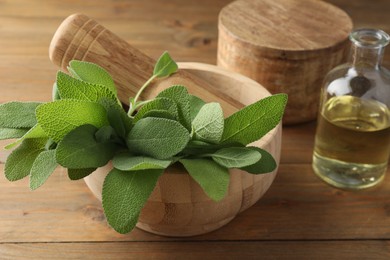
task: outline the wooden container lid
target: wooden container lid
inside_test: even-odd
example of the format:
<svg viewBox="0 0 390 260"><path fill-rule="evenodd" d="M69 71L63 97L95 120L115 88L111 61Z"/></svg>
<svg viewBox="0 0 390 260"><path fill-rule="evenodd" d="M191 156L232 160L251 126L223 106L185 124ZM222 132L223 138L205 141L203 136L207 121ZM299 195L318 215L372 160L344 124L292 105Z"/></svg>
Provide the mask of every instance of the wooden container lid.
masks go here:
<svg viewBox="0 0 390 260"><path fill-rule="evenodd" d="M306 59L311 50L317 51L332 48L346 40L353 26L350 17L342 10L330 4L317 0L239 0L228 5L220 12L219 23L219 30L224 30L242 42L255 46L262 51L264 55L279 56L281 52L294 58L299 59L300 55L303 51Z"/></svg>

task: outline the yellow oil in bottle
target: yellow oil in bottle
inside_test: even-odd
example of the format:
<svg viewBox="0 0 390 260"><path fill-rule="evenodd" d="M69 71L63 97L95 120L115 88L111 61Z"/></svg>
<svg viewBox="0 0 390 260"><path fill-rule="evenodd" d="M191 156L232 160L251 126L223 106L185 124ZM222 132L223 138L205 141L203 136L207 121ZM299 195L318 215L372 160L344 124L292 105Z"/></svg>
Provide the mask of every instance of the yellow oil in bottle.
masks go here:
<svg viewBox="0 0 390 260"><path fill-rule="evenodd" d="M337 187L357 189L373 186L382 180L386 171L390 152L390 113L387 106L377 101L350 96L342 96L329 99L322 109L318 122L313 159L313 168L316 174L327 182Z"/></svg>

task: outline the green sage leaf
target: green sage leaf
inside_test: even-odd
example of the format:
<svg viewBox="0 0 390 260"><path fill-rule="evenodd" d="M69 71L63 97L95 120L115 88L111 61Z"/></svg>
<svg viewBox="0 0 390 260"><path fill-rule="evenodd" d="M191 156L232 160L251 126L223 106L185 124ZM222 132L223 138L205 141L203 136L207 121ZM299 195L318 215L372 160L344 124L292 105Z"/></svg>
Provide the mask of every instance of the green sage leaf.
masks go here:
<svg viewBox="0 0 390 260"><path fill-rule="evenodd" d="M58 87L57 88L57 84L56 81L53 85L52 90L52 99L53 101L60 100L61 98L59 94Z"/></svg>
<svg viewBox="0 0 390 260"><path fill-rule="evenodd" d="M151 110L147 112L143 115L143 118L152 117L159 118L163 118L172 120L176 120L176 117L169 112L165 110Z"/></svg>
<svg viewBox="0 0 390 260"><path fill-rule="evenodd" d="M26 133L21 137L15 141L5 146L5 149L10 149L20 144L23 140L27 139L36 138L48 138L47 134L45 133L39 124L36 124L35 126L28 130L28 132Z"/></svg>
<svg viewBox="0 0 390 260"><path fill-rule="evenodd" d="M118 93L114 82L110 74L104 69L96 64L83 61L73 60L70 61L68 69L71 68L70 73L71 71L72 75L86 82L94 84L102 85L108 87L114 94Z"/></svg>
<svg viewBox="0 0 390 260"><path fill-rule="evenodd" d="M189 130L191 130L191 126L190 105L190 95L189 95L187 90L184 86L178 85L174 85L160 92L156 97L157 98L169 98L169 99L174 101L177 106L178 110L178 116L179 122Z"/></svg>
<svg viewBox="0 0 390 260"><path fill-rule="evenodd" d="M95 135L98 130L97 128L91 125L82 125L69 132L58 144L56 151L56 158L58 163L64 167L73 169L88 168L97 168L106 165L113 157L117 149L117 145L109 141L99 142L96 140Z"/></svg>
<svg viewBox="0 0 390 260"><path fill-rule="evenodd" d="M121 153L114 157L113 162L113 166L118 169L124 171L144 170L149 169L164 169L168 167L171 163L171 160L161 160L149 157L141 156L135 156L131 154L127 153Z"/></svg>
<svg viewBox="0 0 390 260"><path fill-rule="evenodd" d="M240 168L241 169L248 172L248 173L255 174L261 174L268 173L273 171L277 168L277 164L275 160L271 154L264 150L260 148L256 147L247 147L260 153L261 155L261 159L257 162L255 164Z"/></svg>
<svg viewBox="0 0 390 260"><path fill-rule="evenodd" d="M34 102L17 102L13 101L8 103L0 104L0 128L31 128L37 123L35 115L35 109L42 103Z"/></svg>
<svg viewBox="0 0 390 260"><path fill-rule="evenodd" d="M89 175L94 172L97 168L87 168L83 169L69 169L67 170L69 179L72 180L78 180L83 178Z"/></svg>
<svg viewBox="0 0 390 260"><path fill-rule="evenodd" d="M21 137L29 131L29 129L27 128L6 128L2 127L4 128L0 128L0 140L10 139L19 138Z"/></svg>
<svg viewBox="0 0 390 260"><path fill-rule="evenodd" d="M119 136L124 139L132 127L132 120L118 103L112 100L107 98L102 98L98 103L102 105L106 110L107 112L107 116L109 123L114 129Z"/></svg>
<svg viewBox="0 0 390 260"><path fill-rule="evenodd" d="M109 125L106 111L103 106L97 103L88 101L60 99L60 100L44 104L37 107L36 112L37 119L39 124L49 137L58 143L69 132L79 126L89 124L99 128L105 125Z"/></svg>
<svg viewBox="0 0 390 260"><path fill-rule="evenodd" d="M221 142L239 142L245 145L258 140L275 127L279 123L282 118L287 100L287 94L275 94L277 95L270 96L256 102L244 108L225 119L224 131L223 133Z"/></svg>
<svg viewBox="0 0 390 260"><path fill-rule="evenodd" d="M149 156L158 159L166 159L171 157L183 150L190 138L189 133L179 122L167 119L147 117L140 120L134 125L127 138L127 145L130 151L134 153Z"/></svg>
<svg viewBox="0 0 390 260"><path fill-rule="evenodd" d="M109 224L118 232L122 234L130 232L135 226L138 220L141 211L156 185L158 178L163 172L163 170L148 170L125 172L114 168L106 177L103 185L102 198L102 202L105 215Z"/></svg>
<svg viewBox="0 0 390 260"><path fill-rule="evenodd" d="M208 103L203 106L195 118L192 123L194 130L196 139L208 142L214 143L218 143L221 139L224 127L224 123L223 112L220 104L216 103Z"/></svg>
<svg viewBox="0 0 390 260"><path fill-rule="evenodd" d="M144 118L145 114L151 111L156 110L162 110L166 111L172 115L175 119L175 121L178 117L178 109L176 103L172 100L168 98L155 98L142 106L134 117L133 123L134 122L135 123L141 119Z"/></svg>
<svg viewBox="0 0 390 260"><path fill-rule="evenodd" d="M239 168L255 164L257 162L261 159L261 155L258 151L244 147L231 147L225 148L219 150L211 155L212 159L219 164L227 168Z"/></svg>
<svg viewBox="0 0 390 260"><path fill-rule="evenodd" d="M18 147L9 155L5 164L5 170L4 168L6 178L10 181L16 181L22 179L30 174L31 169L35 160L40 153L44 150L47 139L45 138L41 138L37 139L28 139L24 140L20 146Z"/></svg>
<svg viewBox="0 0 390 260"><path fill-rule="evenodd" d="M202 100L202 99L198 97L193 95L189 95L190 109L190 113L191 123L195 118L197 114L198 114L200 110L206 103L206 102Z"/></svg>
<svg viewBox="0 0 390 260"><path fill-rule="evenodd" d="M215 201L219 201L224 198L227 192L229 184L230 176L228 169L224 167L209 159L182 159L178 161L183 164L185 168L191 176L202 188L209 197Z"/></svg>
<svg viewBox="0 0 390 260"><path fill-rule="evenodd" d="M166 77L177 71L178 67L174 60L171 57L168 52L164 52L160 57L156 63L155 67L154 68L153 75L159 77Z"/></svg>
<svg viewBox="0 0 390 260"><path fill-rule="evenodd" d="M103 85L99 85L90 83L74 78L63 72L59 71L57 74L57 87L59 94L62 99L70 99L85 100L94 102L98 101L102 98L109 98L115 101L119 102L116 96L116 93L109 88Z"/></svg>
<svg viewBox="0 0 390 260"><path fill-rule="evenodd" d="M30 190L34 190L38 188L43 184L44 184L49 177L54 171L58 165L56 161L55 154L55 150L50 150L46 151L43 151L38 155L33 163L30 173Z"/></svg>

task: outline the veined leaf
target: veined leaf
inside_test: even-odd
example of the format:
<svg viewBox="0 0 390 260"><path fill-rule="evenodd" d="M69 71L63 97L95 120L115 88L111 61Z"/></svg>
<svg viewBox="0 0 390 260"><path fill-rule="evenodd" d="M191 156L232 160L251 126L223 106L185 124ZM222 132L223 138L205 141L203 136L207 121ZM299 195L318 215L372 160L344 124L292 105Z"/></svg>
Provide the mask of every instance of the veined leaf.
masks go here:
<svg viewBox="0 0 390 260"><path fill-rule="evenodd" d="M99 101L102 98L109 98L115 101L119 102L116 96L116 93L109 88L103 85L94 84L83 81L72 77L60 71L57 74L57 88L61 99L70 99L85 100L95 102Z"/></svg>
<svg viewBox="0 0 390 260"><path fill-rule="evenodd" d="M46 151L42 151L36 158L32 166L30 173L30 190L34 190L40 187L48 178L51 175L58 165L56 161L55 154L55 150L50 150Z"/></svg>
<svg viewBox="0 0 390 260"><path fill-rule="evenodd" d="M42 129L46 132L48 136L58 143L64 136L72 130L81 125L90 124L99 128L105 125L109 125L106 111L103 106L97 103L88 101L62 99L60 100L40 105L36 110L36 114L39 125L41 125Z"/></svg>
<svg viewBox="0 0 390 260"><path fill-rule="evenodd" d="M227 192L229 184L230 179L230 175L228 169L224 167L209 159L182 159L178 161L183 164L185 168L193 179L200 185L208 196L215 201L219 201L224 198Z"/></svg>
<svg viewBox="0 0 390 260"><path fill-rule="evenodd" d="M177 71L178 67L174 60L171 58L168 52L164 52L160 57L156 63L155 67L154 68L153 75L159 77L166 77Z"/></svg>
<svg viewBox="0 0 390 260"><path fill-rule="evenodd" d="M69 169L67 170L68 174L68 177L72 180L78 180L83 178L89 175L94 172L97 168L86 168L84 169Z"/></svg>
<svg viewBox="0 0 390 260"><path fill-rule="evenodd" d="M38 105L42 103L34 102L17 102L13 101L8 103L0 104L0 128L29 128L33 127L36 123L35 111Z"/></svg>
<svg viewBox="0 0 390 260"><path fill-rule="evenodd" d="M167 168L170 164L172 160L161 160L149 157L141 156L135 156L131 154L127 153L121 153L114 157L113 162L113 166L118 169L124 171L144 170L149 169L163 169Z"/></svg>
<svg viewBox="0 0 390 260"><path fill-rule="evenodd" d="M202 100L202 99L198 97L193 95L189 95L190 99L189 98L190 104L190 114L191 122L193 121L199 112L202 107L207 103Z"/></svg>
<svg viewBox="0 0 390 260"><path fill-rule="evenodd" d="M29 129L27 128L6 128L2 127L4 128L0 128L0 140L11 139L18 138L22 137L25 133L27 133Z"/></svg>
<svg viewBox="0 0 390 260"><path fill-rule="evenodd" d="M218 143L220 142L224 127L224 123L223 112L221 106L217 103L208 103L203 106L195 118L192 123L194 130L196 139L213 143Z"/></svg>
<svg viewBox="0 0 390 260"><path fill-rule="evenodd" d="M172 120L176 120L176 117L167 111L165 110L154 110L154 109L147 112L143 115L143 118L152 117L159 118L163 118Z"/></svg>
<svg viewBox="0 0 390 260"><path fill-rule="evenodd" d="M107 112L107 116L109 123L114 129L119 136L124 139L132 127L132 120L118 103L112 100L107 98L102 98L98 103L102 105L106 110Z"/></svg>
<svg viewBox="0 0 390 260"><path fill-rule="evenodd" d="M184 149L190 138L189 133L179 122L162 118L156 118L148 117L140 120L134 125L127 138L127 146L132 153L149 156L158 159L168 159Z"/></svg>
<svg viewBox="0 0 390 260"><path fill-rule="evenodd" d="M287 94L278 94L276 95L270 96L256 102L244 108L225 119L224 131L223 133L221 142L239 142L246 145L254 141L258 140L275 127L279 123L282 118L287 100Z"/></svg>
<svg viewBox="0 0 390 260"><path fill-rule="evenodd" d="M86 82L94 84L103 85L107 87L116 95L117 91L115 84L110 74L104 69L96 64L84 61L72 60L69 64L70 71L72 75Z"/></svg>
<svg viewBox="0 0 390 260"><path fill-rule="evenodd" d="M239 168L255 164L257 162L261 159L261 155L258 151L244 147L231 147L225 148L219 150L211 155L212 159L219 164L227 168Z"/></svg>
<svg viewBox="0 0 390 260"><path fill-rule="evenodd" d="M242 144L238 143L217 144L213 144L197 140L191 140L187 145L183 151L184 154L191 155L202 155L215 153L217 151L223 148L234 147L244 147Z"/></svg>
<svg viewBox="0 0 390 260"><path fill-rule="evenodd" d="M172 100L168 98L162 97L164 98L156 98L148 102L142 106L134 117L133 123L134 122L135 123L144 117L146 113L147 113L153 110L162 110L166 111L172 115L176 120L178 116L178 109L176 103Z"/></svg>
<svg viewBox="0 0 390 260"><path fill-rule="evenodd" d="M156 185L157 181L163 170L148 170L125 172L114 168L106 177L103 185L102 198L102 202L105 215L109 224L118 232L122 234L130 232L135 226L138 220L141 211Z"/></svg>
<svg viewBox="0 0 390 260"><path fill-rule="evenodd" d="M22 179L30 174L30 171L37 156L44 150L46 142L47 142L47 138L43 138L39 139L28 139L24 140L20 146L18 147L9 155L5 164L5 170L4 168L6 178L10 181L16 181Z"/></svg>
<svg viewBox="0 0 390 260"><path fill-rule="evenodd" d="M255 174L261 174L268 173L273 171L277 168L277 164L275 160L271 154L264 150L260 148L256 147L247 147L260 153L261 155L261 159L257 162L255 164L240 168L241 169L248 172L248 173Z"/></svg>
<svg viewBox="0 0 390 260"><path fill-rule="evenodd" d="M53 101L60 100L61 98L58 91L57 84L55 81L52 88L52 99Z"/></svg>
<svg viewBox="0 0 390 260"><path fill-rule="evenodd" d="M191 130L191 126L190 105L190 95L189 95L187 90L184 86L178 85L174 85L160 92L155 98L159 98L164 97L174 101L177 106L178 110L178 116L179 122L189 130Z"/></svg>
<svg viewBox="0 0 390 260"><path fill-rule="evenodd" d="M94 168L104 166L113 158L114 154L118 147L109 140L102 142L98 142L95 137L95 135L98 130L97 128L91 125L82 125L69 132L58 144L56 151L56 158L58 163L64 167L72 169L89 168Z"/></svg>
<svg viewBox="0 0 390 260"><path fill-rule="evenodd" d="M37 124L35 126L30 129L30 130L17 140L5 146L5 149L10 149L21 143L22 141L26 139L37 138L48 138L47 134L46 134L40 126L41 125Z"/></svg>

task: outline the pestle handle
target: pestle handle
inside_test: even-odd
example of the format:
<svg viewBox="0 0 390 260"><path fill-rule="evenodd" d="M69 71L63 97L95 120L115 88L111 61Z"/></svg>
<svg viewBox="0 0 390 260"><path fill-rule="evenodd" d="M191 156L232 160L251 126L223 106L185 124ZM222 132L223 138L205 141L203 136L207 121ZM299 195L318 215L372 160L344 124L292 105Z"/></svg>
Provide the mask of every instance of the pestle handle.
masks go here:
<svg viewBox="0 0 390 260"><path fill-rule="evenodd" d="M92 19L82 14L74 14L65 19L57 30L51 42L49 50L49 56L52 62L60 67L61 69L66 70L68 65L71 60L79 60L91 62L98 64L109 72L113 78L117 86L119 99L124 103L128 103L128 98L135 95L139 88L149 79L153 72L154 65L156 61L135 48L119 37ZM232 114L244 106L241 103L214 89L208 86L209 84L203 80L183 70L180 70L168 78L157 80L143 92L141 98L146 99L154 98L160 91L174 85L185 85L190 93L203 99L207 102L219 102L224 110L225 116Z"/></svg>

